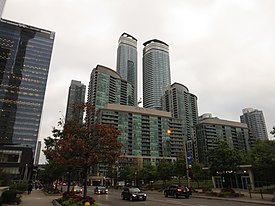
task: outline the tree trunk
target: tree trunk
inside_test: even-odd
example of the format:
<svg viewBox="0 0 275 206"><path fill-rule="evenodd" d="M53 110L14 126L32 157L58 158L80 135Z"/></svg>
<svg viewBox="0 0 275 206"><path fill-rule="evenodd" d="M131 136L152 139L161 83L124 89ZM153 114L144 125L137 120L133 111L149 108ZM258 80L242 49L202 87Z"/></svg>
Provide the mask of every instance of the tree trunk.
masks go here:
<svg viewBox="0 0 275 206"><path fill-rule="evenodd" d="M88 167L85 167L84 170L84 188L83 197L85 198L87 195L87 179Z"/></svg>
<svg viewBox="0 0 275 206"><path fill-rule="evenodd" d="M71 169L68 169L68 176L67 189L68 194L70 192L71 178Z"/></svg>

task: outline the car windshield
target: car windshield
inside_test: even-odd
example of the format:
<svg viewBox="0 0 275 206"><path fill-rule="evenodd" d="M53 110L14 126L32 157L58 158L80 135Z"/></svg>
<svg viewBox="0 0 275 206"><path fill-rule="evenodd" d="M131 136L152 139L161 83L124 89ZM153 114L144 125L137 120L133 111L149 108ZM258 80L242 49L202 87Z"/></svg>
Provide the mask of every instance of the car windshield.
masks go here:
<svg viewBox="0 0 275 206"><path fill-rule="evenodd" d="M132 188L131 187L130 192L135 193L141 192L139 188Z"/></svg>

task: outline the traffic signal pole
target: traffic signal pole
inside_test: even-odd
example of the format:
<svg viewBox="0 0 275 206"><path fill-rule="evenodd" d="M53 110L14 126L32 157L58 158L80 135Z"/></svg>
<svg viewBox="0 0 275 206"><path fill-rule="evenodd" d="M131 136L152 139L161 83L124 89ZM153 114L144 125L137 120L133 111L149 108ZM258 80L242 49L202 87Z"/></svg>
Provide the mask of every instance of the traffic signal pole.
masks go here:
<svg viewBox="0 0 275 206"><path fill-rule="evenodd" d="M184 144L184 150L186 165L186 173L187 183L187 187L190 188L190 184L189 171L189 167L187 155L187 146L185 141Z"/></svg>

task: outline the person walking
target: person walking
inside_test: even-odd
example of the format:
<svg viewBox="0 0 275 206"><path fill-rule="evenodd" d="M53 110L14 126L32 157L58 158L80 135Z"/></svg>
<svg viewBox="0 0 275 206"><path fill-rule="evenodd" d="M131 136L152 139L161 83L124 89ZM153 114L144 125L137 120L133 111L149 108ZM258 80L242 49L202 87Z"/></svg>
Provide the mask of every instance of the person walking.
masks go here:
<svg viewBox="0 0 275 206"><path fill-rule="evenodd" d="M27 191L28 189L28 194L31 194L33 187L32 183L29 183L28 186Z"/></svg>

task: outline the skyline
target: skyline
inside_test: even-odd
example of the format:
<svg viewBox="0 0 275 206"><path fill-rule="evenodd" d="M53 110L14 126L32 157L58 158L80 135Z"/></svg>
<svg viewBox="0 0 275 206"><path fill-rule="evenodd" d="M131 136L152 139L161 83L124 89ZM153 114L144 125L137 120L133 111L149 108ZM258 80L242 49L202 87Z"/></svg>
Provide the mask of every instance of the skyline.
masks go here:
<svg viewBox="0 0 275 206"><path fill-rule="evenodd" d="M56 33L41 122L39 138L41 140L51 135L52 127L56 126L60 117L65 116L68 93L71 80L78 80L88 86L90 72L99 64L116 70L116 60L119 36L125 32L137 38L138 64L138 100L142 95L142 44L151 39L158 39L168 44L169 49L171 76L171 83L177 82L186 86L190 92L198 96L198 106L199 114L210 113L220 118L240 122L240 116L244 108L251 107L263 111L269 137L271 138L270 132L275 124L275 111L271 110L275 102L273 92L275 88L273 81L275 62L275 20L273 12L275 6L275 2L271 0L215 1L195 0L197 1L175 0L172 5L168 0L156 1L134 0L128 7L127 0L120 0L113 2L107 0L95 1L82 0L75 2L68 0L34 0L14 1L10 0L6 2L2 18L53 31Z"/></svg>

